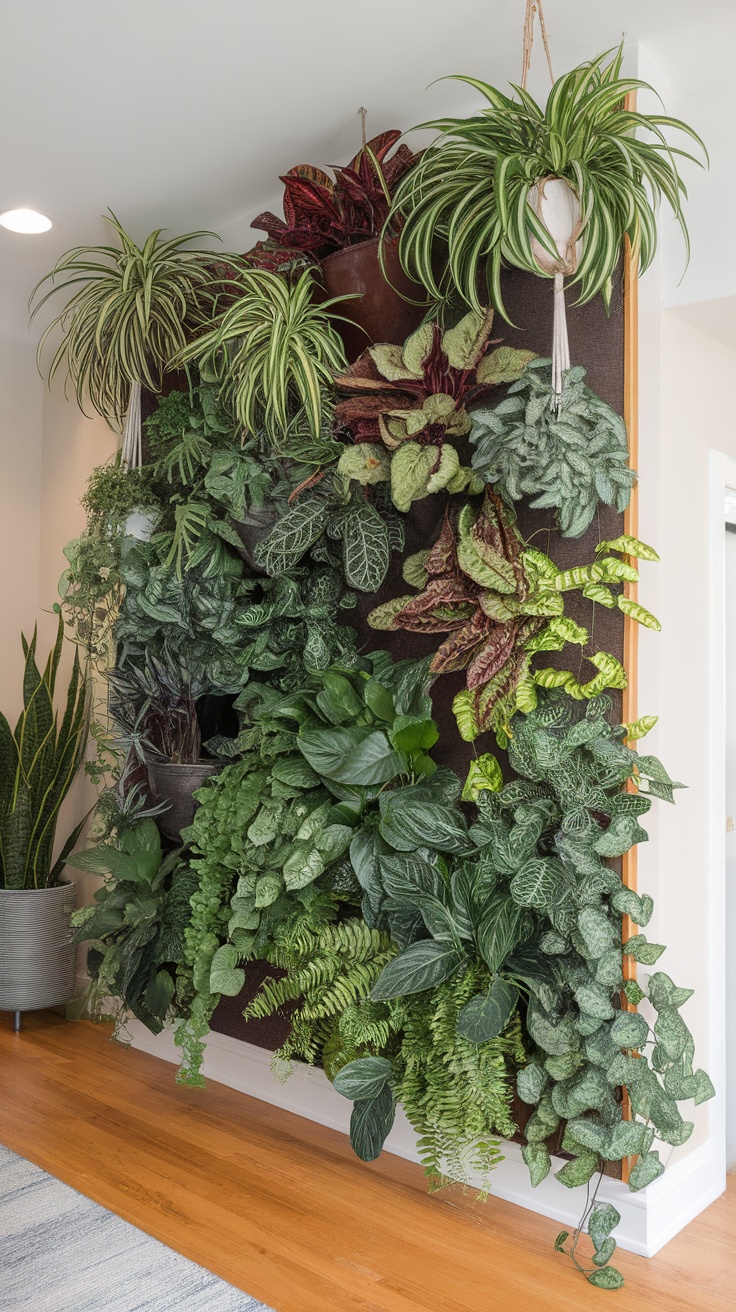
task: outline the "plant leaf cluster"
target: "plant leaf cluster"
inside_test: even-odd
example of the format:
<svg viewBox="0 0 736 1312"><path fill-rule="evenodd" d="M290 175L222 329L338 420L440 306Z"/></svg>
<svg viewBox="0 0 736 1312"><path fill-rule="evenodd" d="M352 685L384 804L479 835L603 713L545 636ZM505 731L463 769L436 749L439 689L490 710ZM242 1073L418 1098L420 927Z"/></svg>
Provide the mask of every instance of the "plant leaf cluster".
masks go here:
<svg viewBox="0 0 736 1312"><path fill-rule="evenodd" d="M409 147L403 144L390 156L402 133L396 130L389 130L367 141L347 166L334 168L335 180L322 170L310 165L297 165L280 178L284 185L284 221L269 212L261 213L250 226L267 231L271 243L287 250L308 252L316 259L376 236L380 233L388 214L391 196L399 181L413 165L415 157ZM272 258L268 249L263 255Z"/></svg>
<svg viewBox="0 0 736 1312"><path fill-rule="evenodd" d="M102 843L70 858L67 864L105 878L105 883L94 895L94 903L73 914L77 928L76 943L89 943L98 968L92 985L91 1010L99 1015L114 997L122 1004L116 1018L121 1029L128 1013L132 1014L154 1033L159 1033L175 1007L176 967L183 954L185 930L191 916L189 900L196 887L196 874L182 862L179 851L164 856L155 820L147 817L122 830L116 842Z"/></svg>
<svg viewBox="0 0 736 1312"><path fill-rule="evenodd" d="M609 653L594 651L587 657L598 672L584 684L568 670L532 669L532 657L539 652L562 649L569 642L584 647L589 641L588 631L564 614L564 592L579 589L585 597L611 608L617 606L640 623L657 629L659 623L644 607L610 590L623 582L639 579L636 569L613 552L657 559L655 551L636 540L622 538L600 543L595 563L562 571L541 551L525 549L511 510L489 489L478 515L468 502L456 514L447 510L439 538L431 549L408 558L404 564L404 578L420 590L416 595L401 595L372 610L367 621L376 629L448 634L433 657L430 668L434 675L467 668L467 688L455 698L454 708L461 735L468 740L491 728L505 747L509 722L517 709L530 709L535 703L537 686L563 686L575 698L593 697L607 687L626 687L626 676L620 663Z"/></svg>
<svg viewBox="0 0 736 1312"><path fill-rule="evenodd" d="M585 370L578 366L567 371L561 399L553 392L550 360L533 360L519 380L510 385L506 398L493 409L481 407L473 412L469 440L476 446L471 463L476 472L511 504L527 496L533 509L553 508L563 537L579 538L589 526L600 503L625 511L636 474L630 468L625 422L584 384Z"/></svg>
<svg viewBox="0 0 736 1312"><path fill-rule="evenodd" d="M492 310L471 311L445 332L439 323L426 322L409 337L403 346L382 343L369 347L350 368L335 379L338 390L352 394L336 405L334 419L335 429L351 433L355 446L344 451L337 469L366 485L388 479L394 505L405 514L414 501L446 488L449 493L481 490L469 469L462 467L456 450L446 439L470 433L468 407L485 399L499 384L516 380L534 353L502 347L487 353L494 315ZM385 455L373 444L381 444L391 456Z"/></svg>
<svg viewBox="0 0 736 1312"><path fill-rule="evenodd" d="M544 276L532 246L535 241L552 261L561 261L555 241L530 202L535 187L549 178L564 178L581 204L581 222L576 236L581 254L572 280L580 289L579 302L586 302L602 291L608 296L625 237L629 240L643 271L650 265L657 247L656 208L664 198L688 243L682 201L687 192L678 171L678 158L695 158L667 141L667 133L681 133L708 155L698 135L682 121L659 114L646 114L625 106L627 95L652 89L645 82L621 76L623 48L578 66L555 82L544 109L520 86L511 97L477 79L462 77L455 79L475 89L486 103L478 114L466 119L446 118L419 125L438 133L415 167L398 185L387 222L401 225L399 250L403 267L440 303L454 290L468 306L479 310L486 296L506 318L499 279L504 263ZM436 274L438 245L445 255ZM483 275L486 288L481 298L479 287Z"/></svg>
<svg viewBox="0 0 736 1312"><path fill-rule="evenodd" d="M63 618L59 614L55 641L41 674L37 664L37 631L29 641L22 639L25 661L23 679L23 708L14 730L0 712L0 887L7 889L43 889L54 886L60 879L68 854L72 851L87 820L86 814L68 837L56 861L53 854L59 812L80 765L88 734L88 692L76 651L61 718L54 705L57 678L61 661L64 632Z"/></svg>
<svg viewBox="0 0 736 1312"><path fill-rule="evenodd" d="M48 369L49 384L64 363L82 411L88 398L94 410L115 426L121 426L128 406L131 384L140 383L150 391L160 392L165 367L186 345L190 332L208 321L215 309L219 284L213 262L219 258L210 251L185 249L192 242L215 234L201 231L162 241L162 230L154 231L139 248L111 211L105 218L120 245L74 248L60 258L52 271L39 282L31 295L32 319L58 291L71 293L65 307L44 331L38 347L39 367L46 341L60 330L63 335ZM37 294L49 281L52 285L41 297Z"/></svg>

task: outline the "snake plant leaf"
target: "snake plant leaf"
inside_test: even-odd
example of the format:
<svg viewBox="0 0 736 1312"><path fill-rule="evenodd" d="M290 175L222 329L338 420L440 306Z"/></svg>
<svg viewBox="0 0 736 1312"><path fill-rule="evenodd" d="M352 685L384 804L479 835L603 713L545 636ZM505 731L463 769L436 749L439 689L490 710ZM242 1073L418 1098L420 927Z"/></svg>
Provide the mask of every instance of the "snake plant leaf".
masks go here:
<svg viewBox="0 0 736 1312"><path fill-rule="evenodd" d="M380 1154L395 1120L395 1100L387 1084L379 1094L372 1098L360 1100L355 1103L350 1124L350 1133L351 1145L359 1158L367 1162L375 1160Z"/></svg>
<svg viewBox="0 0 736 1312"><path fill-rule="evenodd" d="M475 1044L481 1044L500 1035L509 1023L518 999L518 990L512 983L500 976L496 976L486 994L475 997L465 1006L458 1017L457 1028L458 1034Z"/></svg>
<svg viewBox="0 0 736 1312"><path fill-rule="evenodd" d="M385 1057L363 1057L348 1063L339 1070L333 1081L333 1087L343 1096L354 1101L374 1098L390 1083L392 1076L392 1065Z"/></svg>
<svg viewBox="0 0 736 1312"><path fill-rule="evenodd" d="M372 1001L381 1001L425 991L442 983L458 970L465 959L451 943L432 940L416 941L384 968L370 994Z"/></svg>

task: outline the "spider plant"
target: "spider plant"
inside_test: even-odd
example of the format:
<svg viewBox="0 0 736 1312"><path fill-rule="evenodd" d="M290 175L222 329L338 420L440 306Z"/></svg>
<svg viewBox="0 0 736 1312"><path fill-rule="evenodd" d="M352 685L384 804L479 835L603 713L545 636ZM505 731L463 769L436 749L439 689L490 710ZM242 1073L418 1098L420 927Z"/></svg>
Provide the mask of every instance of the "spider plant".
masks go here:
<svg viewBox="0 0 736 1312"><path fill-rule="evenodd" d="M512 98L475 78L455 78L475 88L487 103L477 116L466 119L444 118L420 126L440 133L396 189L387 223L401 225L399 253L405 270L441 302L454 290L476 311L488 297L505 318L499 275L504 263L544 276L571 275L583 304L600 292L610 295L611 279L626 236L643 272L651 263L657 246L656 210L662 198L670 205L689 249L682 204L687 192L678 172L678 157L701 162L685 151L669 145L665 133L672 129L688 136L708 156L700 136L678 119L635 111L625 103L625 97L650 88L646 82L621 76L622 48L581 65L557 80L543 110L523 88L514 85ZM554 180L567 185L571 227L562 240L544 214L544 187ZM437 280L435 245L439 242L447 251L446 272ZM488 294L479 292L479 275L485 272Z"/></svg>
<svg viewBox="0 0 736 1312"><path fill-rule="evenodd" d="M219 258L208 251L184 249L190 243L216 234L200 231L162 241L162 230L154 231L139 248L111 211L105 219L119 240L119 245L78 247L67 252L34 288L29 303L32 319L57 292L71 293L62 311L53 319L41 337L38 349L39 369L46 341L60 329L63 335L48 368L49 384L64 362L82 410L88 395L91 406L114 427L121 427L134 391L142 385L154 393L161 390L162 376L168 361L186 345L191 327L208 321L220 283L211 262ZM39 295L48 282L52 286Z"/></svg>
<svg viewBox="0 0 736 1312"><path fill-rule="evenodd" d="M346 295L316 302L316 270L307 267L294 284L267 270L242 268L236 276L240 295L213 328L178 354L177 364L196 359L205 369L212 369L222 384L222 396L248 431L254 433L262 429L272 444L279 447L291 430L290 425L296 409L302 408L310 433L316 440L322 432L322 391L332 387L334 373L342 371L347 364L341 340L332 322L331 308Z"/></svg>

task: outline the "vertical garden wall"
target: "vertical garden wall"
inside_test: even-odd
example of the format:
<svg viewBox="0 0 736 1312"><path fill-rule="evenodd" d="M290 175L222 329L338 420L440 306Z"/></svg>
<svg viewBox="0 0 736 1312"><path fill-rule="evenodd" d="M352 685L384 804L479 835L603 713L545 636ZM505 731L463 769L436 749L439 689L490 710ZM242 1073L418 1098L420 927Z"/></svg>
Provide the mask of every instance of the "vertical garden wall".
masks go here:
<svg viewBox="0 0 736 1312"><path fill-rule="evenodd" d="M95 726L101 793L95 843L72 863L106 877L94 904L78 913L79 939L90 943L90 1013L135 1016L155 1032L171 1024L182 1052L180 1079L197 1085L209 1026L319 1066L353 1104L351 1142L365 1161L379 1155L400 1102L414 1125L431 1182L481 1176L488 1189L505 1140L518 1136L534 1184L562 1153L561 1185L578 1186L609 1170L639 1190L663 1172L657 1144L684 1144L692 1128L677 1103L712 1095L680 1010L690 995L655 965L665 948L645 938L653 903L622 879L622 861L647 834L640 822L654 802L672 802L677 785L656 758L636 749L652 719L623 723L624 623L658 628L656 617L630 595L638 559L656 560L656 550L624 532L633 480L622 413L624 396L623 242L647 266L657 244L652 202L663 196L682 221L676 167L662 134L685 126L639 116L624 99L636 89L614 55L560 78L544 112L521 90L509 97L481 84L482 114L436 124L437 141L418 158L386 132L333 175L304 165L285 175L284 220L264 214L257 223L269 236L246 255L220 255L154 234L139 248L115 219L111 248L70 252L46 290L68 289L54 364L125 432L120 459L94 473L87 495L88 530L68 547L62 606L106 705ZM613 1208L593 1202L584 1215L596 1255L580 1269L593 1284L615 1289Z"/></svg>

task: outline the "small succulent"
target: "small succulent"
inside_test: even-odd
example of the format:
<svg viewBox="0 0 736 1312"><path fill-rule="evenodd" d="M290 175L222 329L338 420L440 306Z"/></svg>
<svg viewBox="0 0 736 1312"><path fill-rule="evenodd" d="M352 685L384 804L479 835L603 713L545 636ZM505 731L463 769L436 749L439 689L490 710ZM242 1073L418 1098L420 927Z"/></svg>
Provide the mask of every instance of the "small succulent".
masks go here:
<svg viewBox="0 0 736 1312"><path fill-rule="evenodd" d="M567 371L561 398L553 392L550 359L535 359L528 364L522 376L509 387L507 396L493 409L479 408L473 412L470 440L476 447L471 466L510 503L530 496L533 509L554 508L562 536L580 538L590 524L600 501L622 512L627 507L636 473L629 466L627 434L623 419L584 383L585 369L577 366Z"/></svg>

